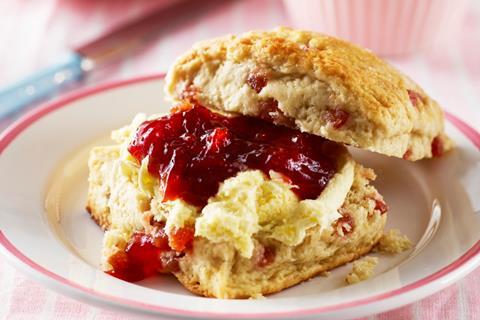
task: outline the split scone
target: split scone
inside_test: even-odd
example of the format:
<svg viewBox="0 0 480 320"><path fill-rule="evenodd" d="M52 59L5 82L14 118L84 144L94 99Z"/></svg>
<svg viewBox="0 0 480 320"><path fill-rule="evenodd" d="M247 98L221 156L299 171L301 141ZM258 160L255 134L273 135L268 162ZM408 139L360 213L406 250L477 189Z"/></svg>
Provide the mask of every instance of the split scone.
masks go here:
<svg viewBox="0 0 480 320"><path fill-rule="evenodd" d="M112 133L112 138L119 144L93 149L89 160L90 175L89 180L88 208L93 218L105 229L103 269L122 279L136 281L159 272L172 272L190 291L206 296L222 298L245 298L276 292L310 278L315 275L350 261L370 251L382 235L387 209L382 197L369 182L375 178L374 172L354 162L345 147L317 136L272 124L256 118L241 116L229 117L214 113L199 105L188 105L167 116L143 122L138 116L131 125Z"/></svg>
<svg viewBox="0 0 480 320"><path fill-rule="evenodd" d="M87 208L93 218L105 231L102 268L108 273L129 281L137 281L160 272L172 272L188 290L201 295L220 298L248 298L279 291L357 258L370 251L382 235L388 209L382 197L371 184L375 174L354 161L343 143L392 156L413 160L440 155L452 146L444 133L443 114L437 103L411 80L369 52L346 42L317 33L280 28L276 30L215 39L196 46L173 65L167 76L165 89L170 100L177 104L169 115L150 118L139 116L128 126L113 132L114 146L93 148L89 161L90 174Z"/></svg>

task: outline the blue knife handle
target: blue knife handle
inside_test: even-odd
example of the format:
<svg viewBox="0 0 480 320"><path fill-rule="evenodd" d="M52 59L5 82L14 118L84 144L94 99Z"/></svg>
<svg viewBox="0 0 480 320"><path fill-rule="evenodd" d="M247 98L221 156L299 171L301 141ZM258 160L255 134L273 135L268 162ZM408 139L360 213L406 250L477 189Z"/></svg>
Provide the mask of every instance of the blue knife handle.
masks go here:
<svg viewBox="0 0 480 320"><path fill-rule="evenodd" d="M0 89L0 119L14 112L19 111L30 104L47 97L51 96L57 92L63 87L74 82L81 80L84 74L82 67L82 62L83 58L79 54L72 52L67 55L58 63L52 66L22 80L6 88Z"/></svg>

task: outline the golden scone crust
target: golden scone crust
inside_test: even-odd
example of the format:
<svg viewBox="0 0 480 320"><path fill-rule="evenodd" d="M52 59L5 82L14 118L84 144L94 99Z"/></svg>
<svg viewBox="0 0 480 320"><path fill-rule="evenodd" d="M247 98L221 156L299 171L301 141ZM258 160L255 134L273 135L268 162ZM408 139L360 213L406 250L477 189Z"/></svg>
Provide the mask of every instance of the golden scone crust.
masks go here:
<svg viewBox="0 0 480 320"><path fill-rule="evenodd" d="M392 156L415 160L436 155L451 148L451 141L444 135L444 116L437 102L432 99L413 81L369 51L339 39L313 32L279 28L271 31L249 32L239 36L229 36L199 43L176 61L167 74L166 93L172 101L195 100L207 106L221 110L257 116L269 116L275 120L324 137L328 139Z"/></svg>
<svg viewBox="0 0 480 320"><path fill-rule="evenodd" d="M186 288L195 293L205 296L221 298L245 298L277 292L306 280L318 274L353 260L370 251L382 235L387 215L378 209L376 200L383 200L376 190L369 182L376 178L372 170L364 168L356 163L353 183L341 209L343 217L336 224L321 230L318 226L307 230L307 235L302 243L296 246L289 246L275 240L256 235L253 258L242 257L231 243L224 242L214 243L202 237L195 237L192 250L179 260L180 271L174 274ZM140 222L147 214L148 206L135 205L124 212L123 206L113 205L113 201L134 202L138 201L138 195L133 192L126 193L121 197L117 196L121 191L109 186L110 178L115 170L115 160L119 158L118 146L94 148L90 154L89 167L90 171L88 199L88 209L93 219L109 232L113 231L114 221L120 218ZM103 250L104 262L108 260L108 256L125 247L127 239L122 238L111 247L107 247L110 241L105 241ZM263 266L258 266L266 251L273 252L274 258ZM131 190L139 188L134 181L123 181L123 189ZM129 222L125 224L132 231L142 231L140 224Z"/></svg>
<svg viewBox="0 0 480 320"><path fill-rule="evenodd" d="M89 168L89 184L86 209L90 214L93 220L105 231L110 225L110 208L108 204L108 201L110 197L110 186L106 181L112 170L112 162L119 157L120 151L117 146L110 146L106 147L98 147L91 150L88 164Z"/></svg>

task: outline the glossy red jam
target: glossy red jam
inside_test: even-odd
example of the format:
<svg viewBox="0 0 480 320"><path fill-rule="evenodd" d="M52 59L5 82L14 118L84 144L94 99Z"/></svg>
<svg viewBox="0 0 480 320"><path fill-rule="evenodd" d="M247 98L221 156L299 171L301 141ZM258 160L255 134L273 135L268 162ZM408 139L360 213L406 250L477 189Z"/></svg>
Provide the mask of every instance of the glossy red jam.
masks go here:
<svg viewBox="0 0 480 320"><path fill-rule="evenodd" d="M139 161L149 156L148 169L151 174L159 178L164 196L163 201L181 199L193 205L201 207L205 206L209 197L217 193L220 183L242 171L253 169L261 170L267 177L271 169L288 178L297 187L292 190L302 199L312 199L318 197L336 171L336 160L341 147L320 137L270 123L261 119L244 116L228 117L215 113L204 107L196 105L189 109L177 108L178 112L153 120L147 121L140 125L135 137L129 147L129 151Z"/></svg>
<svg viewBox="0 0 480 320"><path fill-rule="evenodd" d="M195 233L193 228L192 228L187 227L176 230L173 234L169 239L169 246L173 249L178 252L182 252L186 250L191 248L191 243L192 245L194 237L194 233Z"/></svg>
<svg viewBox="0 0 480 320"><path fill-rule="evenodd" d="M135 233L129 241L125 250L117 253L110 257L109 262L112 266L112 270L107 273L119 278L131 282L139 281L161 272L174 272L179 270L178 263L178 258L183 257L183 252L191 247L194 235L194 230L190 228L181 228L169 238L165 233L163 227L157 229L151 234Z"/></svg>
<svg viewBox="0 0 480 320"><path fill-rule="evenodd" d="M112 266L112 270L108 272L110 274L118 278L132 282L139 281L145 278L153 275L164 270L160 258L161 249L154 244L153 238L149 235L139 234L135 234L130 240L125 251L121 251L110 257L109 262Z"/></svg>

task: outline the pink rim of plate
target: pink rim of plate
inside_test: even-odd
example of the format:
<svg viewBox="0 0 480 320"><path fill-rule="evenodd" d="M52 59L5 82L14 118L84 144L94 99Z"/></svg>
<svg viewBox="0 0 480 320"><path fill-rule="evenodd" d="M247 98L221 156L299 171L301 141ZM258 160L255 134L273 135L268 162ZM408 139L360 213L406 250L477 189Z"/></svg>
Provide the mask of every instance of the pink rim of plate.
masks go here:
<svg viewBox="0 0 480 320"><path fill-rule="evenodd" d="M27 257L12 244L0 229L0 243L10 254L41 275L59 282L68 288L78 290L87 301L92 295L104 301L113 303L118 306L125 305L150 311L161 313L165 315L211 317L262 318L267 318L312 315L318 315L322 313L338 311L343 309L364 306L368 304L401 295L444 277L460 268L480 254L480 241L476 242L468 251L452 263L436 272L424 278L395 290L373 296L339 304L316 308L285 312L263 313L251 313L247 314L235 313L198 312L147 304L132 300L111 296L80 285L44 268ZM69 95L61 99L32 110L14 123L0 135L0 155L7 147L20 133L42 117L58 109L68 106L71 102L105 91L129 85L143 82L163 79L166 74L159 74L110 83L87 89ZM476 147L480 150L480 133L460 119L446 112L446 118L466 136Z"/></svg>

